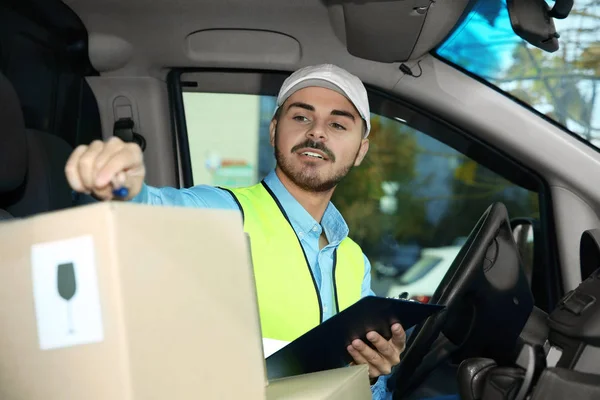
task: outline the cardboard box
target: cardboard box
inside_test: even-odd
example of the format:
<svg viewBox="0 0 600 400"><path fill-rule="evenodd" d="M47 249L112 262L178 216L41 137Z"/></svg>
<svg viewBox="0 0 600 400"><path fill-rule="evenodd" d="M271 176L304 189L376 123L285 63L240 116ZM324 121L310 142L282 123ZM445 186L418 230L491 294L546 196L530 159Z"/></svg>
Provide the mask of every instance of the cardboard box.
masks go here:
<svg viewBox="0 0 600 400"><path fill-rule="evenodd" d="M356 400L371 399L372 395L368 381L368 369L366 365L355 366L285 378L270 381L267 387L267 400L274 400L284 399L289 400Z"/></svg>
<svg viewBox="0 0 600 400"><path fill-rule="evenodd" d="M265 381L266 377L255 288L248 248L240 214L234 211L162 207L110 202L101 203L0 223L0 400L36 400L81 399L91 400L206 399L277 399L290 398L337 399L341 389L353 387L352 393L365 393L365 399L371 398L366 367L355 367L275 381L271 384Z"/></svg>

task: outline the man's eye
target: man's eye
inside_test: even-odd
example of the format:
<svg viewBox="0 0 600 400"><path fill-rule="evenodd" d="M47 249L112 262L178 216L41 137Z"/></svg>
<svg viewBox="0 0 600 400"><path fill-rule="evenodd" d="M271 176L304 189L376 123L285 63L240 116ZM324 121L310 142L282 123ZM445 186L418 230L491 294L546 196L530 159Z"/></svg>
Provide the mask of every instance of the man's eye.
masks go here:
<svg viewBox="0 0 600 400"><path fill-rule="evenodd" d="M302 116L296 116L294 117L293 118L293 119L300 122L305 122L309 120L306 117Z"/></svg>
<svg viewBox="0 0 600 400"><path fill-rule="evenodd" d="M343 126L337 123L332 123L331 125L334 129L339 130L345 130L347 129Z"/></svg>

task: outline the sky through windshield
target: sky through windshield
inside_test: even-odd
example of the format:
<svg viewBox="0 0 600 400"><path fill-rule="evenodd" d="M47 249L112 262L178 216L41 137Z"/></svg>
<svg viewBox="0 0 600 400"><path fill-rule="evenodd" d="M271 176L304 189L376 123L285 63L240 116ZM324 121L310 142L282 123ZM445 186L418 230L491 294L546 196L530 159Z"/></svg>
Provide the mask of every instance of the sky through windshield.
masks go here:
<svg viewBox="0 0 600 400"><path fill-rule="evenodd" d="M438 55L476 75L521 100L596 146L600 147L600 104L597 84L600 77L600 0L577 0L568 18L554 21L559 37L559 50L554 53L547 53L527 43L515 34L510 23L505 0L480 0L476 6L448 40L437 51Z"/></svg>

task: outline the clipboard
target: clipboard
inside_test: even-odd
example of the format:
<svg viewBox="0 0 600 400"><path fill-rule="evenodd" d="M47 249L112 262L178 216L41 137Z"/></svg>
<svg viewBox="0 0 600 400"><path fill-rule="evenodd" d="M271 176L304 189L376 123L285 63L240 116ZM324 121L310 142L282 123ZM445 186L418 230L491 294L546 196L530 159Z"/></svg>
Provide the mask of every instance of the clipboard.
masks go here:
<svg viewBox="0 0 600 400"><path fill-rule="evenodd" d="M347 351L347 346L355 339L360 338L366 344L375 347L366 338L366 334L371 331L376 331L388 341L392 336L390 327L397 322L401 323L405 331L415 326L444 308L440 305L426 304L408 300L371 296L367 296L332 317L266 358L267 376L269 380L286 377L344 367L354 360Z"/></svg>

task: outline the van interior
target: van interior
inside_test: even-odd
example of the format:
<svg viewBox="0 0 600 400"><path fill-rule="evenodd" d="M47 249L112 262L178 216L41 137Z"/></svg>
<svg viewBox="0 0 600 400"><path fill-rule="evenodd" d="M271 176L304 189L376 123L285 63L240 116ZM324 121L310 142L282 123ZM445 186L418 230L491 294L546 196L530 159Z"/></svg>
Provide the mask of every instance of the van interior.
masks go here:
<svg viewBox="0 0 600 400"><path fill-rule="evenodd" d="M378 296L397 296L405 290L413 300L446 305L446 311L418 326L411 335L401 363L387 384L395 399L415 399L459 393L462 399L554 399L571 378L568 393L585 397L600 394L600 330L585 321L600 320L594 296L600 262L597 231L600 227L600 101L596 93L600 75L600 3L596 0L567 1L491 0L153 0L3 0L0 4L0 208L0 222L83 205L96 201L70 189L63 170L69 155L78 146L115 136L142 147L149 186L182 188L200 184L242 186L259 182L275 165L267 134L279 86L291 72L306 65L333 63L360 77L368 89L373 128L365 164L352 170L336 190L333 200L350 227L350 236L360 244L372 265L372 288ZM578 329L564 329L565 317Z"/></svg>

